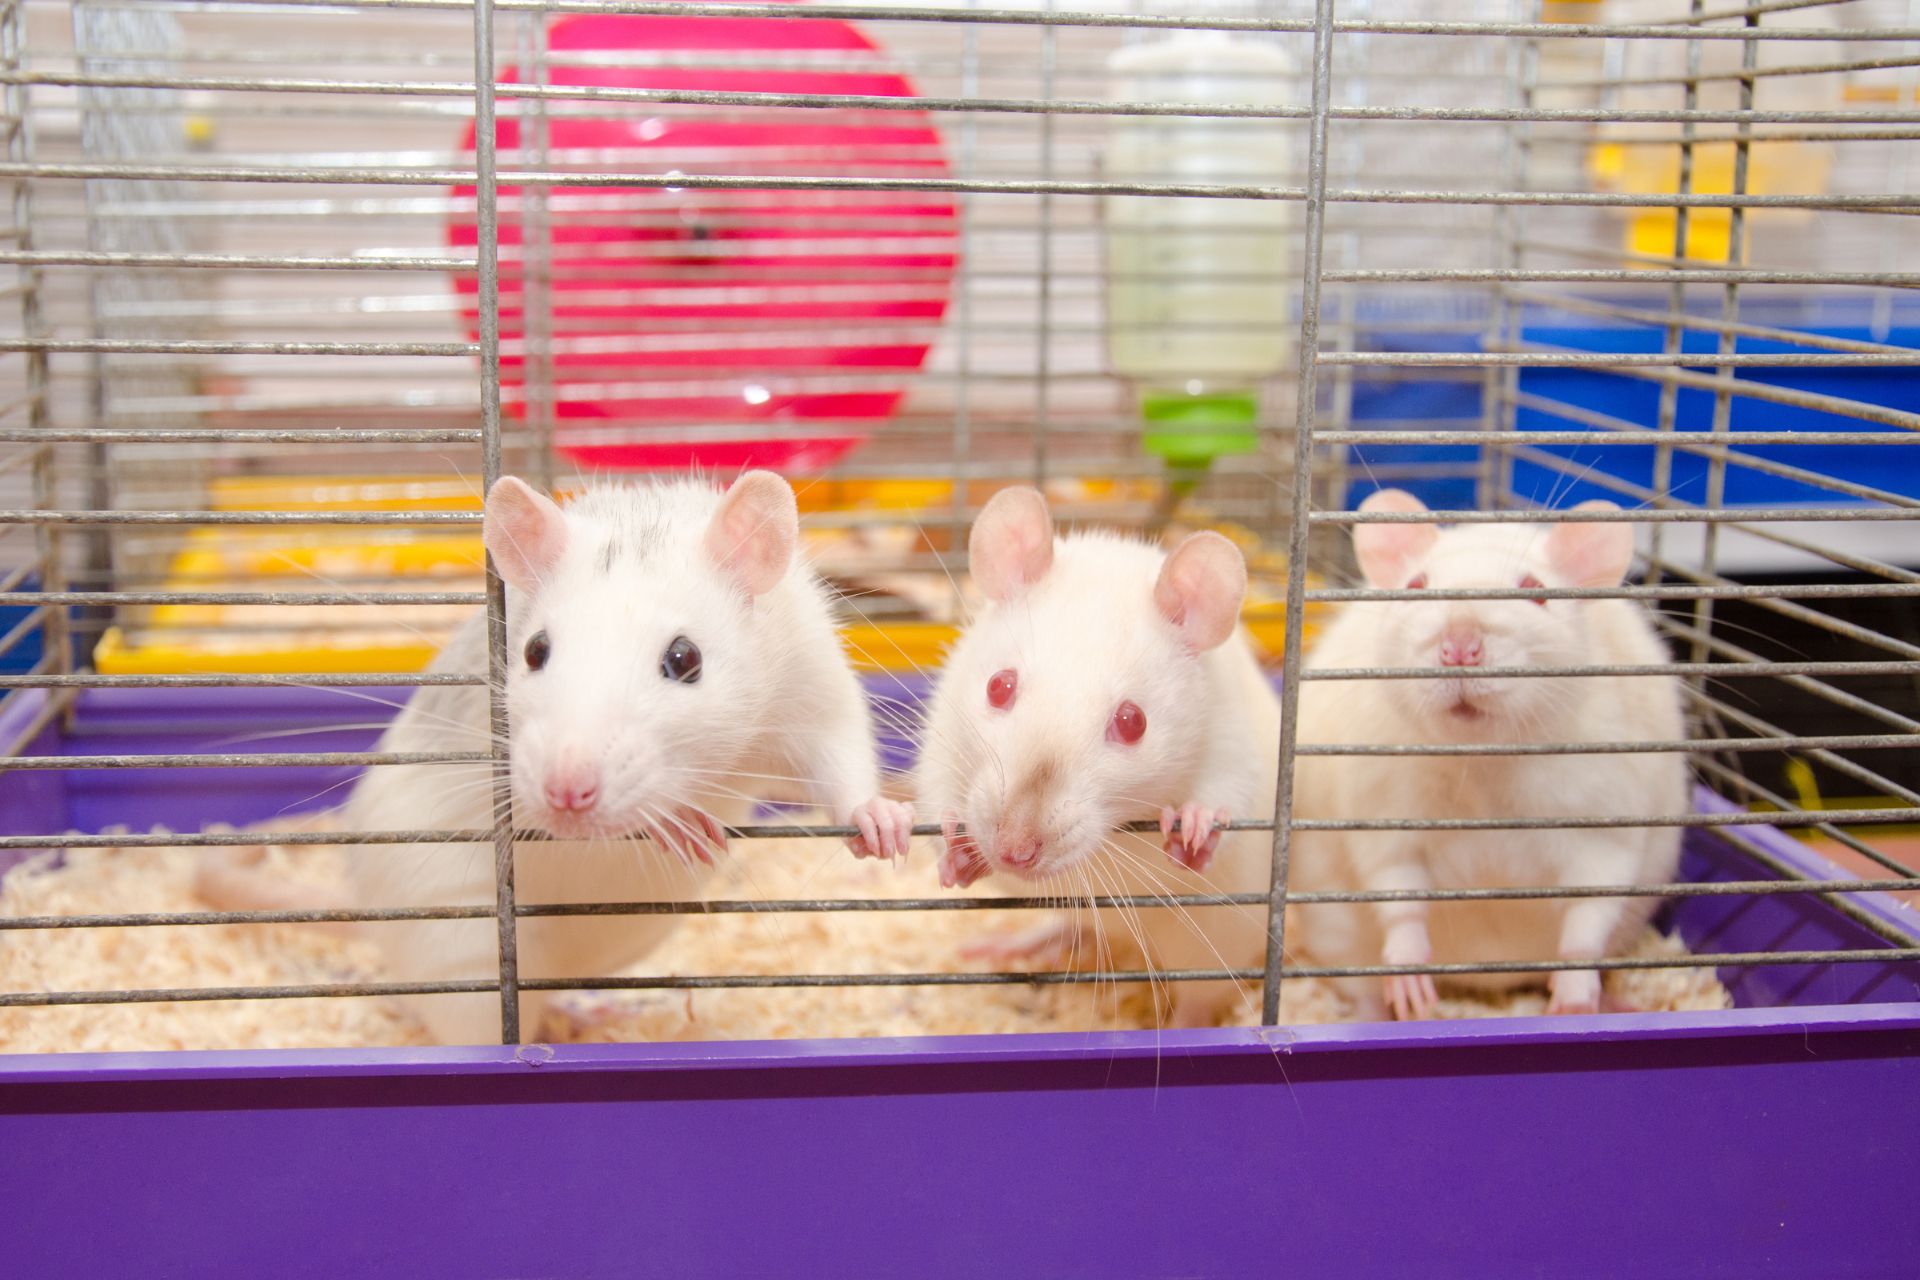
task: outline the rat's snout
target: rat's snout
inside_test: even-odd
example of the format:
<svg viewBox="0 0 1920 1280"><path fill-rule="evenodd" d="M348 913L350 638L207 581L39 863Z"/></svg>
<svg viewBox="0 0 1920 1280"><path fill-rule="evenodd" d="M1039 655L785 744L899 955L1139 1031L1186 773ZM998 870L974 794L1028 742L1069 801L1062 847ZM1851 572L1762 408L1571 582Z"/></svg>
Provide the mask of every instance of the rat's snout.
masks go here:
<svg viewBox="0 0 1920 1280"><path fill-rule="evenodd" d="M1455 623L1449 626L1440 639L1439 648L1439 658L1441 666L1450 668L1479 667L1485 662L1485 634L1476 626Z"/></svg>
<svg viewBox="0 0 1920 1280"><path fill-rule="evenodd" d="M1039 860L1044 847L1042 840L1030 827L1002 828L996 834L991 846L994 860L1007 868L1015 870L1031 870Z"/></svg>
<svg viewBox="0 0 1920 1280"><path fill-rule="evenodd" d="M548 804L557 812L585 812L593 808L600 796L601 782L599 769L593 763L577 760L561 760L548 767L543 783L543 794Z"/></svg>

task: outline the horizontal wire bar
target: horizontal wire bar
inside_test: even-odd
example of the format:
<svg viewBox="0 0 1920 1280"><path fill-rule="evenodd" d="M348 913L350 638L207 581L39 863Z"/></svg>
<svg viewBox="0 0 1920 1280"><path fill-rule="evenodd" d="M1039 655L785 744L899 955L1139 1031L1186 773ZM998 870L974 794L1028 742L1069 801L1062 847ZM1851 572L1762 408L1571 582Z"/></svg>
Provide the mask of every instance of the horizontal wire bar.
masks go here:
<svg viewBox="0 0 1920 1280"><path fill-rule="evenodd" d="M0 251L0 265L43 266L81 266L105 268L158 267L170 269L436 271L477 269L475 258L420 256L326 257L188 253L145 253L67 250Z"/></svg>
<svg viewBox="0 0 1920 1280"><path fill-rule="evenodd" d="M934 192L972 194L1067 195L1103 196L1126 195L1292 202L1305 201L1305 188L1256 185L997 180L938 178L688 174L676 173L510 171L498 174L500 186L598 187L687 190ZM1780 208L1843 211L1920 212L1920 195L1725 195L1709 193L1479 192L1356 188L1327 190L1325 199L1333 203L1486 206L1614 207L1636 209L1689 208ZM285 167L0 161L0 179L95 179L355 185L462 186L477 182L473 171L441 168Z"/></svg>
<svg viewBox="0 0 1920 1280"><path fill-rule="evenodd" d="M126 591L0 592L0 607L40 604L79 605L229 605L251 606L360 605L368 606L483 605L486 596L481 591L401 591L370 593L326 592L265 592L169 590L150 592Z"/></svg>
<svg viewBox="0 0 1920 1280"><path fill-rule="evenodd" d="M1334 366L1373 367L1572 367L1626 368L1646 367L1755 368L1827 368L1854 369L1920 366L1920 349L1897 354L1863 353L1836 354L1797 352L1727 354L1701 353L1575 353L1544 351L1437 352L1330 351L1317 354L1317 363Z"/></svg>
<svg viewBox="0 0 1920 1280"><path fill-rule="evenodd" d="M166 753L131 755L73 755L57 756L17 755L0 758L0 772L13 769L36 771L153 768L347 767L428 764L476 764L489 762L492 757L486 752L388 752L366 751L256 754L213 753Z"/></svg>
<svg viewBox="0 0 1920 1280"><path fill-rule="evenodd" d="M1889 947L1877 949L1850 950L1816 950L1699 954L1678 957L1625 957L1590 960L1512 961L1474 964L1322 966L1287 967L1284 973L1296 977L1361 977L1418 974L1442 976L1482 974L1550 972L1566 970L1619 970L1685 968L1730 968L1865 962L1894 963L1920 959L1920 947Z"/></svg>
<svg viewBox="0 0 1920 1280"><path fill-rule="evenodd" d="M1800 827L1815 825L1910 825L1920 821L1919 808L1696 814L1467 819L1298 819L1293 829L1337 831L1706 828L1749 826ZM16 836L0 838L0 849L216 846L439 843L461 844L491 841L491 829L410 831L171 834L120 835ZM486 763L492 758L482 753L370 753L298 753L283 757L287 763L324 762L385 764L396 763ZM849 839L861 833L855 826L761 823L726 827L729 837L744 839ZM152 760L213 759L222 767L231 762L247 763L270 758L261 756L213 757L156 756L152 757L67 757L80 760L116 759L130 763L107 767L129 767ZM1274 830L1271 820L1237 820L1214 824L1214 830L1231 833ZM1117 825L1116 831L1152 835L1160 833L1156 821L1140 821ZM940 824L922 823L911 828L914 837L942 836ZM528 831L515 836L516 843L566 842ZM58 760L52 757L20 757L3 762L6 768L23 761ZM650 839L636 832L618 839L638 843Z"/></svg>
<svg viewBox="0 0 1920 1280"><path fill-rule="evenodd" d="M1914 892L1920 880L1903 878L1823 881L1754 881L1635 885L1288 892L1289 906L1413 902L1570 900L1593 898L1640 898L1673 899L1728 896L1832 895L1865 892ZM646 902L518 904L516 918L550 918L748 914L753 915L1060 910L1059 897L984 897L948 896L915 898L732 899ZM0 932L93 928L382 923L495 918L494 907L470 906L168 912L0 917ZM1076 907L1105 910L1181 909L1268 905L1266 893L1169 895L1097 895L1073 901Z"/></svg>
<svg viewBox="0 0 1920 1280"><path fill-rule="evenodd" d="M434 672L396 673L357 672L353 673L245 674L26 674L0 673L0 689L11 688L296 688L416 687L439 686L478 686L487 684L485 675Z"/></svg>
<svg viewBox="0 0 1920 1280"><path fill-rule="evenodd" d="M1577 445L1639 447L1669 444L1677 448L1700 443L1730 442L1740 445L1887 445L1913 447L1917 439L1898 430L1841 432L1805 431L1737 431L1729 435L1714 436L1707 429L1664 432L1653 429L1599 426L1593 430L1481 430L1470 427L1427 430L1314 430L1314 441L1327 444L1370 445L1435 444L1469 447L1490 444ZM1519 396L1501 397L1524 407L1575 420L1585 420L1581 407L1522 392Z"/></svg>
<svg viewBox="0 0 1920 1280"><path fill-rule="evenodd" d="M476 526L482 522L480 511L337 511L292 511L270 512L245 511L49 510L15 509L0 511L0 524L49 525L251 525L274 526L299 525L369 525L378 526L431 525Z"/></svg>
<svg viewBox="0 0 1920 1280"><path fill-rule="evenodd" d="M1386 512L1314 511L1310 517L1313 523L1344 525L1375 523L1449 524L1606 523L1880 522L1898 520L1920 520L1920 511L1901 508L1755 508L1746 509L1562 510ZM143 510L110 511L13 509L0 511L0 525L321 525L439 525L472 526L481 522L480 512L455 511L295 512Z"/></svg>
<svg viewBox="0 0 1920 1280"><path fill-rule="evenodd" d="M1214 981L1259 982L1265 970L1216 968L1179 970L659 976L613 976L598 978L520 978L521 991L766 989L937 986L1031 986ZM1427 974L1436 976L1588 970L1762 967L1836 963L1892 963L1920 959L1920 947L1727 953L1701 955L1414 965L1284 966L1282 977L1346 977ZM499 990L495 979L408 983L349 983L96 991L0 992L0 1008L286 999L488 993Z"/></svg>
<svg viewBox="0 0 1920 1280"><path fill-rule="evenodd" d="M1294 830L1351 831L1596 830L1600 829L1701 828L1751 825L1785 827L1799 827L1822 823L1841 825L1910 825L1920 821L1920 807L1894 809L1763 812L1759 813L1556 817L1513 817L1441 819L1295 819Z"/></svg>
<svg viewBox="0 0 1920 1280"><path fill-rule="evenodd" d="M1820 598L1841 599L1888 597L1903 598L1920 595L1920 584L1811 584L1743 585L1716 582L1713 586L1658 585L1654 586L1624 585L1616 587L1519 588L1317 588L1306 591L1305 599L1311 602L1578 599L1634 599L1659 600ZM0 605L15 597L0 594Z"/></svg>
<svg viewBox="0 0 1920 1280"><path fill-rule="evenodd" d="M800 9L781 4L663 2L659 0L494 0L496 12L813 20L875 21L1002 26L1073 27L1311 33L1317 25L1311 19L1251 18L1198 15L1148 15L1058 9L1040 10L829 4L810 4ZM1426 35L1470 37L1607 38L1656 40L1771 41L1907 41L1920 39L1920 28L1675 27L1661 24L1609 24L1343 20L1333 21L1333 34ZM471 0L245 0L246 7L340 9L345 2L357 10L431 10L471 12Z"/></svg>
<svg viewBox="0 0 1920 1280"><path fill-rule="evenodd" d="M1626 267L1616 269L1460 268L1331 269L1322 274L1325 281L1344 283L1547 283L1837 284L1906 287L1920 286L1920 273L1873 271L1814 272L1753 268L1652 268ZM1542 293L1535 296L1548 305L1571 305L1582 300Z"/></svg>
<svg viewBox="0 0 1920 1280"><path fill-rule="evenodd" d="M1630 523L1839 522L1910 521L1920 516L1905 509L1871 508L1829 508L1799 507L1632 509L1610 510L1549 509L1402 512L1392 511L1314 511L1309 518L1314 523L1344 525L1379 523L1429 524ZM0 512L0 523L11 518L11 513Z"/></svg>
<svg viewBox="0 0 1920 1280"><path fill-rule="evenodd" d="M1747 600L1897 598L1920 597L1920 583L1853 584L1758 585L1573 587L1507 588L1309 588L1305 598L1311 602L1605 599L1673 600L1740 599ZM480 605L485 595L476 591L418 592L268 592L167 590L91 592L0 591L0 608L44 604L79 605L367 606Z"/></svg>
<svg viewBox="0 0 1920 1280"><path fill-rule="evenodd" d="M1832 749L1920 749L1920 733L1895 734L1793 735L1747 739L1681 739L1640 741L1470 744L1298 744L1296 754L1308 756L1415 757L1477 757L1550 756L1592 754L1647 754L1665 752L1745 752Z"/></svg>
<svg viewBox="0 0 1920 1280"><path fill-rule="evenodd" d="M170 444L237 443L257 444L478 443L481 434L478 428L361 429L357 428L297 429L256 427L238 428L48 428L0 428L0 444L19 443L159 443Z"/></svg>
<svg viewBox="0 0 1920 1280"><path fill-rule="evenodd" d="M1920 661L1738 661L1724 662L1678 662L1655 665L1602 664L1579 666L1550 666L1540 665L1475 668L1472 680L1553 677L1641 677L1704 676L1714 678L1765 678L1816 675L1887 675L1910 676L1920 674ZM1457 669L1411 667L1407 668L1376 667L1372 668L1307 668L1300 673L1302 680L1460 680Z"/></svg>
<svg viewBox="0 0 1920 1280"><path fill-rule="evenodd" d="M533 102L606 102L635 104L848 111L1302 120L1311 118L1311 107L1154 100L1096 100L698 90L594 85L496 84L497 98ZM1645 109L1368 106L1333 106L1328 118L1361 122L1566 123L1833 124L1873 125L1920 122L1920 113L1894 111ZM0 71L0 84L161 89L189 91L471 98L475 86L464 82L102 73L71 71Z"/></svg>
<svg viewBox="0 0 1920 1280"><path fill-rule="evenodd" d="M227 354L363 356L470 356L479 353L479 344L462 342L328 342L304 341L111 339L65 339L0 337L0 352L45 352L55 354L165 354L218 355Z"/></svg>

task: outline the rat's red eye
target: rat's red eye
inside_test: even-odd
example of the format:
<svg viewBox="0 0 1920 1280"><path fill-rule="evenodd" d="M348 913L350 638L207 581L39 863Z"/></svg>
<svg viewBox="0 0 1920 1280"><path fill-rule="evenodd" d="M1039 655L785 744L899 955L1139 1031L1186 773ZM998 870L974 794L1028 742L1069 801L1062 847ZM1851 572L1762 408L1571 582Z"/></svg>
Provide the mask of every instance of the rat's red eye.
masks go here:
<svg viewBox="0 0 1920 1280"><path fill-rule="evenodd" d="M1106 735L1108 740L1128 745L1137 743L1146 731L1146 717L1144 711L1131 701L1123 701L1115 710L1109 724Z"/></svg>
<svg viewBox="0 0 1920 1280"><path fill-rule="evenodd" d="M1010 668L997 672L989 679L987 687L987 698L991 706L997 709L1005 709L1014 703L1017 691L1017 673Z"/></svg>
<svg viewBox="0 0 1920 1280"><path fill-rule="evenodd" d="M1422 573L1417 575L1408 582L1405 589L1409 589L1413 590L1424 589L1428 586L1428 577L1426 573Z"/></svg>
<svg viewBox="0 0 1920 1280"><path fill-rule="evenodd" d="M1542 582L1532 575L1528 574L1521 577L1518 584L1521 589L1539 589L1545 587ZM1548 602L1545 598L1535 598L1532 602L1542 607L1546 606Z"/></svg>

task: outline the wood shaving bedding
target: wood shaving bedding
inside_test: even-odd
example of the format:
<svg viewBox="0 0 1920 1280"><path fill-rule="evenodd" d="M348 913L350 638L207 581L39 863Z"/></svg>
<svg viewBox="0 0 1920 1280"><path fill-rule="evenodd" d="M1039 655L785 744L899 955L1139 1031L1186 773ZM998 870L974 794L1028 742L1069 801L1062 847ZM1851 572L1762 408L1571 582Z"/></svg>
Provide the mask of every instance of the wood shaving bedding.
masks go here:
<svg viewBox="0 0 1920 1280"><path fill-rule="evenodd" d="M872 987L580 993L553 1038L587 1041L814 1038L1150 1029L1157 1024L1155 995L1146 983L921 987ZM0 991L34 991L298 984L379 980L379 956L371 944L339 931L289 924L0 931ZM980 911L695 915L637 971L678 975L986 971L993 963L962 959L963 946L984 933L1032 924L1032 912ZM376 998L331 998L0 1009L0 1052L39 1052L393 1046L425 1043L421 1030L393 1005ZM0 916L205 910L191 887L200 851L175 849L69 850L63 864L49 856L16 868L0 881ZM931 858L923 847L904 868L855 860L836 842L738 842L709 896L729 899L939 897ZM1611 971L1607 990L1636 1007L1650 1010L1717 1009L1732 1003L1711 969ZM273 847L267 863L278 873L323 890L340 884L345 861L336 849ZM1348 1016L1341 999L1325 981L1293 978L1284 987L1283 1022L1321 1024ZM1502 998L1443 998L1437 1016L1451 1018L1541 1013L1546 993L1526 991ZM1682 955L1679 942L1648 932L1633 955ZM1121 943L1107 963L1132 968L1138 957ZM1248 1006L1230 1021L1251 1025L1258 1011Z"/></svg>

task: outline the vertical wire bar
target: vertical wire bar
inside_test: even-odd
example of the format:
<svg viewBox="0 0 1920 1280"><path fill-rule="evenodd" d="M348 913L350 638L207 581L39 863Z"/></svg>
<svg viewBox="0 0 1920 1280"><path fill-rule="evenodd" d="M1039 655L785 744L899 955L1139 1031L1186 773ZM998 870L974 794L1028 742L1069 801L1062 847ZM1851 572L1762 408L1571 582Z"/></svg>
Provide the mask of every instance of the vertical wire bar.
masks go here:
<svg viewBox="0 0 1920 1280"><path fill-rule="evenodd" d="M1733 367L1723 366L1715 372L1722 386L1716 390L1711 429L1711 444L1722 450L1731 444L1731 407L1736 376ZM1734 354L1738 338L1731 328L1739 320L1739 285L1731 280L1724 287L1721 311L1722 329L1717 346L1719 355ZM1737 198L1746 195L1749 176L1751 125L1743 119L1738 127L1734 150L1731 190ZM1739 109L1746 113L1753 109L1756 79L1750 74L1757 65L1758 40L1746 41L1741 55L1743 75L1739 82ZM1712 626L1713 600L1704 597L1694 603L1694 627L1702 634L1694 641L1692 661L1705 662L1708 656L1708 636ZM1727 464L1723 451L1710 456L1705 503L1709 509L1720 509L1724 499ZM1707 580L1717 577L1721 528L1717 522L1706 523L1700 570ZM1728 262L1733 266L1737 258L1744 261L1745 209L1737 205L1729 210ZM1760 26L1761 14L1748 13L1745 24L1751 29Z"/></svg>
<svg viewBox="0 0 1920 1280"><path fill-rule="evenodd" d="M1510 445L1482 446L1475 505L1486 511L1513 503L1513 454ZM1497 430L1507 418L1518 416L1514 406L1519 387L1520 369L1488 366L1483 379L1482 431ZM1535 104L1537 71L1537 40L1506 43L1506 72L1514 104L1529 109ZM1493 284L1488 322L1483 337L1483 349L1491 351L1510 343L1517 348L1524 324L1515 321L1516 307L1506 282ZM1502 181L1507 191L1523 190L1532 159L1531 126L1515 120L1503 130ZM1521 267L1523 260L1521 210L1503 205L1495 211L1494 227L1499 265L1509 270ZM1538 21L1538 5L1522 2L1509 7L1514 20Z"/></svg>
<svg viewBox="0 0 1920 1280"><path fill-rule="evenodd" d="M1034 445L1034 485L1043 489L1049 477L1050 451L1053 231L1054 197L1048 193L1039 195L1038 295L1036 305L1037 328ZM1054 99L1057 55L1056 27L1047 24L1041 31L1041 98L1049 103ZM1049 110L1040 117L1040 169L1043 182L1055 179L1055 115ZM1050 13L1055 9L1055 0L1046 0L1045 9Z"/></svg>
<svg viewBox="0 0 1920 1280"><path fill-rule="evenodd" d="M24 352L29 430L42 432L50 425L49 356L44 349ZM43 658L53 673L70 674L72 658L68 607L46 608L41 619ZM12 161L33 163L32 128L28 86L8 85L4 100L15 123L8 133L7 155ZM42 523L35 532L42 591L59 592L66 590L61 533L54 525ZM33 446L31 480L34 509L53 510L60 506L53 444L42 442ZM38 339L48 336L40 298L41 273L36 266L21 265L21 314L23 337ZM0 27L0 57L10 69L24 69L24 14L20 0L10 0ZM12 215L21 251L33 250L34 223L32 179L20 178L13 190ZM64 709L70 712L73 700L70 693L64 700Z"/></svg>
<svg viewBox="0 0 1920 1280"><path fill-rule="evenodd" d="M474 12L476 210L483 480L488 492L502 472L500 363L497 150L494 83L494 0L476 0ZM520 1040L512 809L505 681L508 661L504 585L488 556L486 609L494 818L493 829L502 1043L517 1044Z"/></svg>
<svg viewBox="0 0 1920 1280"><path fill-rule="evenodd" d="M554 443L557 409L553 356L553 243L550 213L550 187L541 184L521 187L520 257L523 339L529 374L525 412L531 417L534 431L535 471L544 490L552 492L556 479ZM551 172L551 132L549 100L544 95L519 103L522 155L531 124L533 167L542 172ZM548 18L544 11L526 14L527 52L523 61L536 85L544 88L549 83Z"/></svg>
<svg viewBox="0 0 1920 1280"><path fill-rule="evenodd" d="M955 352L954 422L952 440L952 486L948 535L950 557L965 548L966 512L971 495L967 464L972 452L971 421L973 357L973 193L956 194L958 266L956 277L955 317L958 328ZM962 34L960 92L963 99L971 99L979 94L979 24L967 23ZM976 112L965 112L959 124L959 171L963 180L975 177L977 134ZM948 573L954 620L963 621L965 599L957 574ZM976 8L979 0L968 0L968 8Z"/></svg>
<svg viewBox="0 0 1920 1280"><path fill-rule="evenodd" d="M88 503L93 510L115 510L116 499L110 475L113 447L103 441L83 445L88 471ZM104 156L104 103L108 100L106 90L83 87L77 91L83 155ZM102 588L114 582L114 531L103 527L86 532L85 572L90 583ZM89 426L100 427L108 424L107 354L95 351L87 360L87 405ZM110 248L102 226L100 208L108 185L96 179L82 183L86 243L90 251L101 252ZM70 24L78 69L86 74L107 68L95 56L93 40L86 28L90 16L85 3L74 6ZM87 272L89 336L97 340L108 337L104 322L106 271ZM109 605L78 608L75 615L90 651L87 662L114 612Z"/></svg>
<svg viewBox="0 0 1920 1280"><path fill-rule="evenodd" d="M1322 259L1325 215L1334 0L1316 0L1308 167L1305 195L1302 301L1296 417L1295 482L1292 502L1283 654L1280 735L1268 910L1268 943L1262 992L1262 1023L1270 1026L1278 1023L1285 944L1285 909L1292 836L1295 751L1302 656L1311 486L1297 479L1311 474L1315 412Z"/></svg>
<svg viewBox="0 0 1920 1280"><path fill-rule="evenodd" d="M1685 313L1686 285L1676 281L1669 289L1670 316L1663 342L1663 351L1671 356L1680 352L1686 327L1680 322ZM1697 125L1690 119L1682 122L1677 192L1681 197L1691 193L1693 185L1694 141ZM1686 72L1683 90L1683 108L1690 113L1698 108L1701 47L1698 39L1690 38L1686 43ZM1651 489L1664 499L1671 498L1673 449L1665 442L1656 446ZM1678 386L1671 382L1661 384L1656 429L1669 434L1676 429ZM1684 204L1675 207L1673 258L1682 264L1687 261L1690 230L1690 209ZM1662 578L1661 565L1665 560L1663 528L1655 527L1649 531L1650 556L1647 582L1657 584ZM1697 27L1705 0L1690 0L1689 14Z"/></svg>

